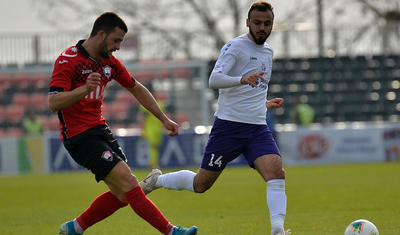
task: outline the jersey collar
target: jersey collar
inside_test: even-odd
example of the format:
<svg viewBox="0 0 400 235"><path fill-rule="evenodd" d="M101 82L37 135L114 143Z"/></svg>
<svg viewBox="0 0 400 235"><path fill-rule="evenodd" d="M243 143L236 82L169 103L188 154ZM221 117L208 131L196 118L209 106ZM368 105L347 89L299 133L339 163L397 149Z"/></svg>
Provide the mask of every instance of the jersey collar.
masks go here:
<svg viewBox="0 0 400 235"><path fill-rule="evenodd" d="M87 51L82 45L85 40L79 40L77 44L76 45L77 49L84 55L93 61L97 63L98 61L92 57L91 57Z"/></svg>

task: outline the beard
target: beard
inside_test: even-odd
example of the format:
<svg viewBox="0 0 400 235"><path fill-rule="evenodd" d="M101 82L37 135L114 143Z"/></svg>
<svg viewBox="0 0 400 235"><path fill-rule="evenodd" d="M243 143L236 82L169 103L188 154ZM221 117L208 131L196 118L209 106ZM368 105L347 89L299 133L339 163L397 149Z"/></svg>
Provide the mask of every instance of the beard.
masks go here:
<svg viewBox="0 0 400 235"><path fill-rule="evenodd" d="M99 48L99 53L101 57L105 59L109 59L110 57L110 55L108 53L107 46L105 38L100 45Z"/></svg>
<svg viewBox="0 0 400 235"><path fill-rule="evenodd" d="M268 37L269 37L270 33L268 33L268 34L264 32L265 34L265 36L261 37L256 37L255 33L253 32L251 28L249 28L249 31L253 38L255 43L258 45L263 45Z"/></svg>

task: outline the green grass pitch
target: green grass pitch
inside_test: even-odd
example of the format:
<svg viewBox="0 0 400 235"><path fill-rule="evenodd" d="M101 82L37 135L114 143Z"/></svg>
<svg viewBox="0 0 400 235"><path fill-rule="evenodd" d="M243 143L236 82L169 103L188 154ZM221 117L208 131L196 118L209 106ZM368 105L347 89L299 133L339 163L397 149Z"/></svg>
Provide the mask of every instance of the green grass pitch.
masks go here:
<svg viewBox="0 0 400 235"><path fill-rule="evenodd" d="M288 198L288 205L286 221L286 227L291 229L293 235L341 235L351 221L362 218L370 220L378 227L381 235L400 235L400 162L390 163L317 166L287 167L286 191ZM173 191L162 189L153 192L149 196L172 223L185 226L198 225L200 234L217 235L250 235L269 234L269 217L266 206L266 185L257 173L247 167L231 168L225 170L212 189L204 194L195 194L185 191ZM27 234L38 235L57 234L60 224L77 216L87 207L96 196L107 189L102 182L97 184L91 174L82 172L45 175L6 176L0 178L0 235L16 235ZM159 233L126 207L118 211L112 216L88 229L85 235L150 235ZM133 170L140 180L147 174L148 170Z"/></svg>

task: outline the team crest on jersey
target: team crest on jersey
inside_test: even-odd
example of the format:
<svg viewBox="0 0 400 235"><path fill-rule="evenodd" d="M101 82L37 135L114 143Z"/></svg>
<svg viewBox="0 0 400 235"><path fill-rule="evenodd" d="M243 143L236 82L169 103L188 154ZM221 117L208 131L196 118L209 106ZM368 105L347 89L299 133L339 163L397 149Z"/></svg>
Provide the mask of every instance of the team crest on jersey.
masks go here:
<svg viewBox="0 0 400 235"><path fill-rule="evenodd" d="M102 158L107 161L111 161L113 160L113 156L111 152L108 150L104 152L103 151Z"/></svg>
<svg viewBox="0 0 400 235"><path fill-rule="evenodd" d="M107 65L103 67L104 74L108 79L111 75L111 70L112 70L110 66Z"/></svg>

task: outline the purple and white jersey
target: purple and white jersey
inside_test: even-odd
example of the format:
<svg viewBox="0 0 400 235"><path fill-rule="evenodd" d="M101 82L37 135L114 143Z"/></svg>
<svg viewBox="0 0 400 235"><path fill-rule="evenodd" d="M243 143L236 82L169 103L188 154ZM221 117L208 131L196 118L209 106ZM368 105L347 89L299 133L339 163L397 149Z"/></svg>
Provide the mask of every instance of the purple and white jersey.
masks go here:
<svg viewBox="0 0 400 235"><path fill-rule="evenodd" d="M268 84L271 76L273 51L270 45L266 43L262 45L258 45L254 42L245 34L235 38L225 44L221 51L218 59L210 77L210 87L215 88L219 88L218 106L214 115L220 119L244 123L255 124L266 124L266 106L265 106L268 88ZM256 73L264 72L264 81L259 80L258 87L253 87L247 84L240 84L240 80L244 75Z"/></svg>

